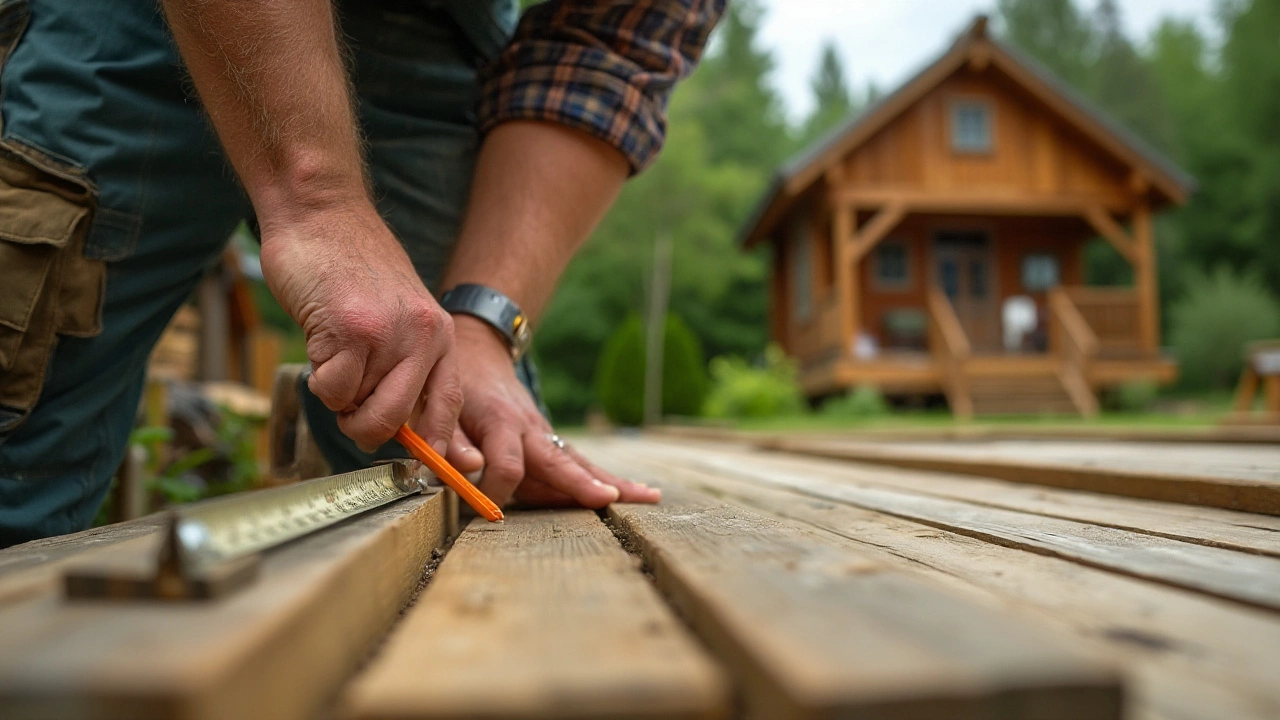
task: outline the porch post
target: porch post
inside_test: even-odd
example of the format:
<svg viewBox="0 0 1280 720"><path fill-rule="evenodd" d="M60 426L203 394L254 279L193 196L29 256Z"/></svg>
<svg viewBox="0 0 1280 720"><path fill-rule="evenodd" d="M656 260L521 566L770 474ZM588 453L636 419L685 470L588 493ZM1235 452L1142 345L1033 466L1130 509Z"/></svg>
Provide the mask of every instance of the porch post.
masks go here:
<svg viewBox="0 0 1280 720"><path fill-rule="evenodd" d="M789 269L787 266L785 240L777 239L770 242L772 252L774 256L771 265L771 281L772 301L770 302L772 338L785 352L792 353L791 338L788 320L790 316L787 277Z"/></svg>
<svg viewBox="0 0 1280 720"><path fill-rule="evenodd" d="M1139 338L1142 348L1151 352L1157 352L1160 346L1159 330L1160 326L1159 313L1158 285L1151 210L1146 202L1142 201L1136 207L1133 214L1135 288L1137 293L1139 320Z"/></svg>
<svg viewBox="0 0 1280 720"><path fill-rule="evenodd" d="M832 238L835 266L835 275L840 322L841 356L846 357L851 354L852 342L857 332L859 309L857 263L854 257L852 244L856 228L856 210L848 201L836 200L833 213Z"/></svg>

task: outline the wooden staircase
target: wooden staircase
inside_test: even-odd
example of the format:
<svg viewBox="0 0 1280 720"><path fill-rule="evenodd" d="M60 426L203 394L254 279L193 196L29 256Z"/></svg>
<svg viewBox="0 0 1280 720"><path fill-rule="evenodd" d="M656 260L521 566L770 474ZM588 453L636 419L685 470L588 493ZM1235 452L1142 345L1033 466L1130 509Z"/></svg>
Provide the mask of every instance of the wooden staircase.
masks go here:
<svg viewBox="0 0 1280 720"><path fill-rule="evenodd" d="M942 379L943 389L953 413L962 419L980 415L1050 415L1073 414L1091 418L1099 412L1098 399L1088 380L1090 367L1099 354L1099 340L1067 293L1059 288L1050 292L1048 305L1053 352L1043 355L1014 355L976 356L950 302L939 289L933 287L928 297L930 317L930 346Z"/></svg>
<svg viewBox="0 0 1280 720"><path fill-rule="evenodd" d="M1002 415L1080 415L1080 411L1058 375L1054 373L1016 377L974 377L970 379L970 394L974 416Z"/></svg>

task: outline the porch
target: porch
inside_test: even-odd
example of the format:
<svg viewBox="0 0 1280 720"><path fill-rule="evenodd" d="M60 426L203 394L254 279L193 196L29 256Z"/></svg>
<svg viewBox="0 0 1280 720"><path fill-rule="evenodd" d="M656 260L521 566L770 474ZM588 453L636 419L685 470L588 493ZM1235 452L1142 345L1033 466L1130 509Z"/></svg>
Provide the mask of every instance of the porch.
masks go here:
<svg viewBox="0 0 1280 720"><path fill-rule="evenodd" d="M1098 391L1133 381L1172 382L1178 371L1175 363L1142 343L1138 292L1132 289L1058 285L1047 292L1047 336L1044 350L1012 351L974 343L947 293L935 286L927 289L927 342L922 350L889 349L872 351L852 345L841 350L836 337L828 338L827 352L811 354L801 366L799 381L806 394L813 397L837 393L867 383L890 395L942 393L958 418L984 414L1077 414L1088 417L1099 413Z"/></svg>

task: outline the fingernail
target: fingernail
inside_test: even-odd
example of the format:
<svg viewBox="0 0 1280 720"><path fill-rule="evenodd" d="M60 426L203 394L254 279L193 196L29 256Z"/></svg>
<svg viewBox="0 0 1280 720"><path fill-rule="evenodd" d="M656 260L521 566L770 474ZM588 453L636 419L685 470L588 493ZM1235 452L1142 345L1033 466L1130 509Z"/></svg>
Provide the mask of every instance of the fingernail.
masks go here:
<svg viewBox="0 0 1280 720"><path fill-rule="evenodd" d="M598 479L593 478L592 483L597 486L611 490L616 500L620 496L620 492L618 488L603 482Z"/></svg>
<svg viewBox="0 0 1280 720"><path fill-rule="evenodd" d="M639 482L634 482L633 480L633 484L634 484L638 487L645 489L649 489L650 487L647 483Z"/></svg>
<svg viewBox="0 0 1280 720"><path fill-rule="evenodd" d="M448 443L444 441L438 441L432 445L433 450L438 454L442 456L446 453L448 447Z"/></svg>
<svg viewBox="0 0 1280 720"><path fill-rule="evenodd" d="M473 451L472 450L472 448L464 446L460 450L461 453L465 453Z"/></svg>

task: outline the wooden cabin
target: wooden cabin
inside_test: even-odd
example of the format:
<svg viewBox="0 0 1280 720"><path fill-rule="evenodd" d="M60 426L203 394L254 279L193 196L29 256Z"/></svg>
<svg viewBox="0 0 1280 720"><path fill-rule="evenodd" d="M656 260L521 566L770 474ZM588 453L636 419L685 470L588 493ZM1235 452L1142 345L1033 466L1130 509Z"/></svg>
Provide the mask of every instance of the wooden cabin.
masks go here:
<svg viewBox="0 0 1280 720"><path fill-rule="evenodd" d="M888 394L944 393L954 413L1097 413L1097 391L1140 379L1166 383L1176 377L1176 364L1161 353L1152 213L1185 200L1195 187L1190 177L1085 101L1032 60L988 35L986 18L980 17L941 58L882 100L782 166L742 239L747 248L766 243L773 249L771 331L775 340L800 363L803 390L814 399L868 383ZM1133 287L1084 287L1084 250L1098 236L1109 242L1133 267Z"/></svg>

